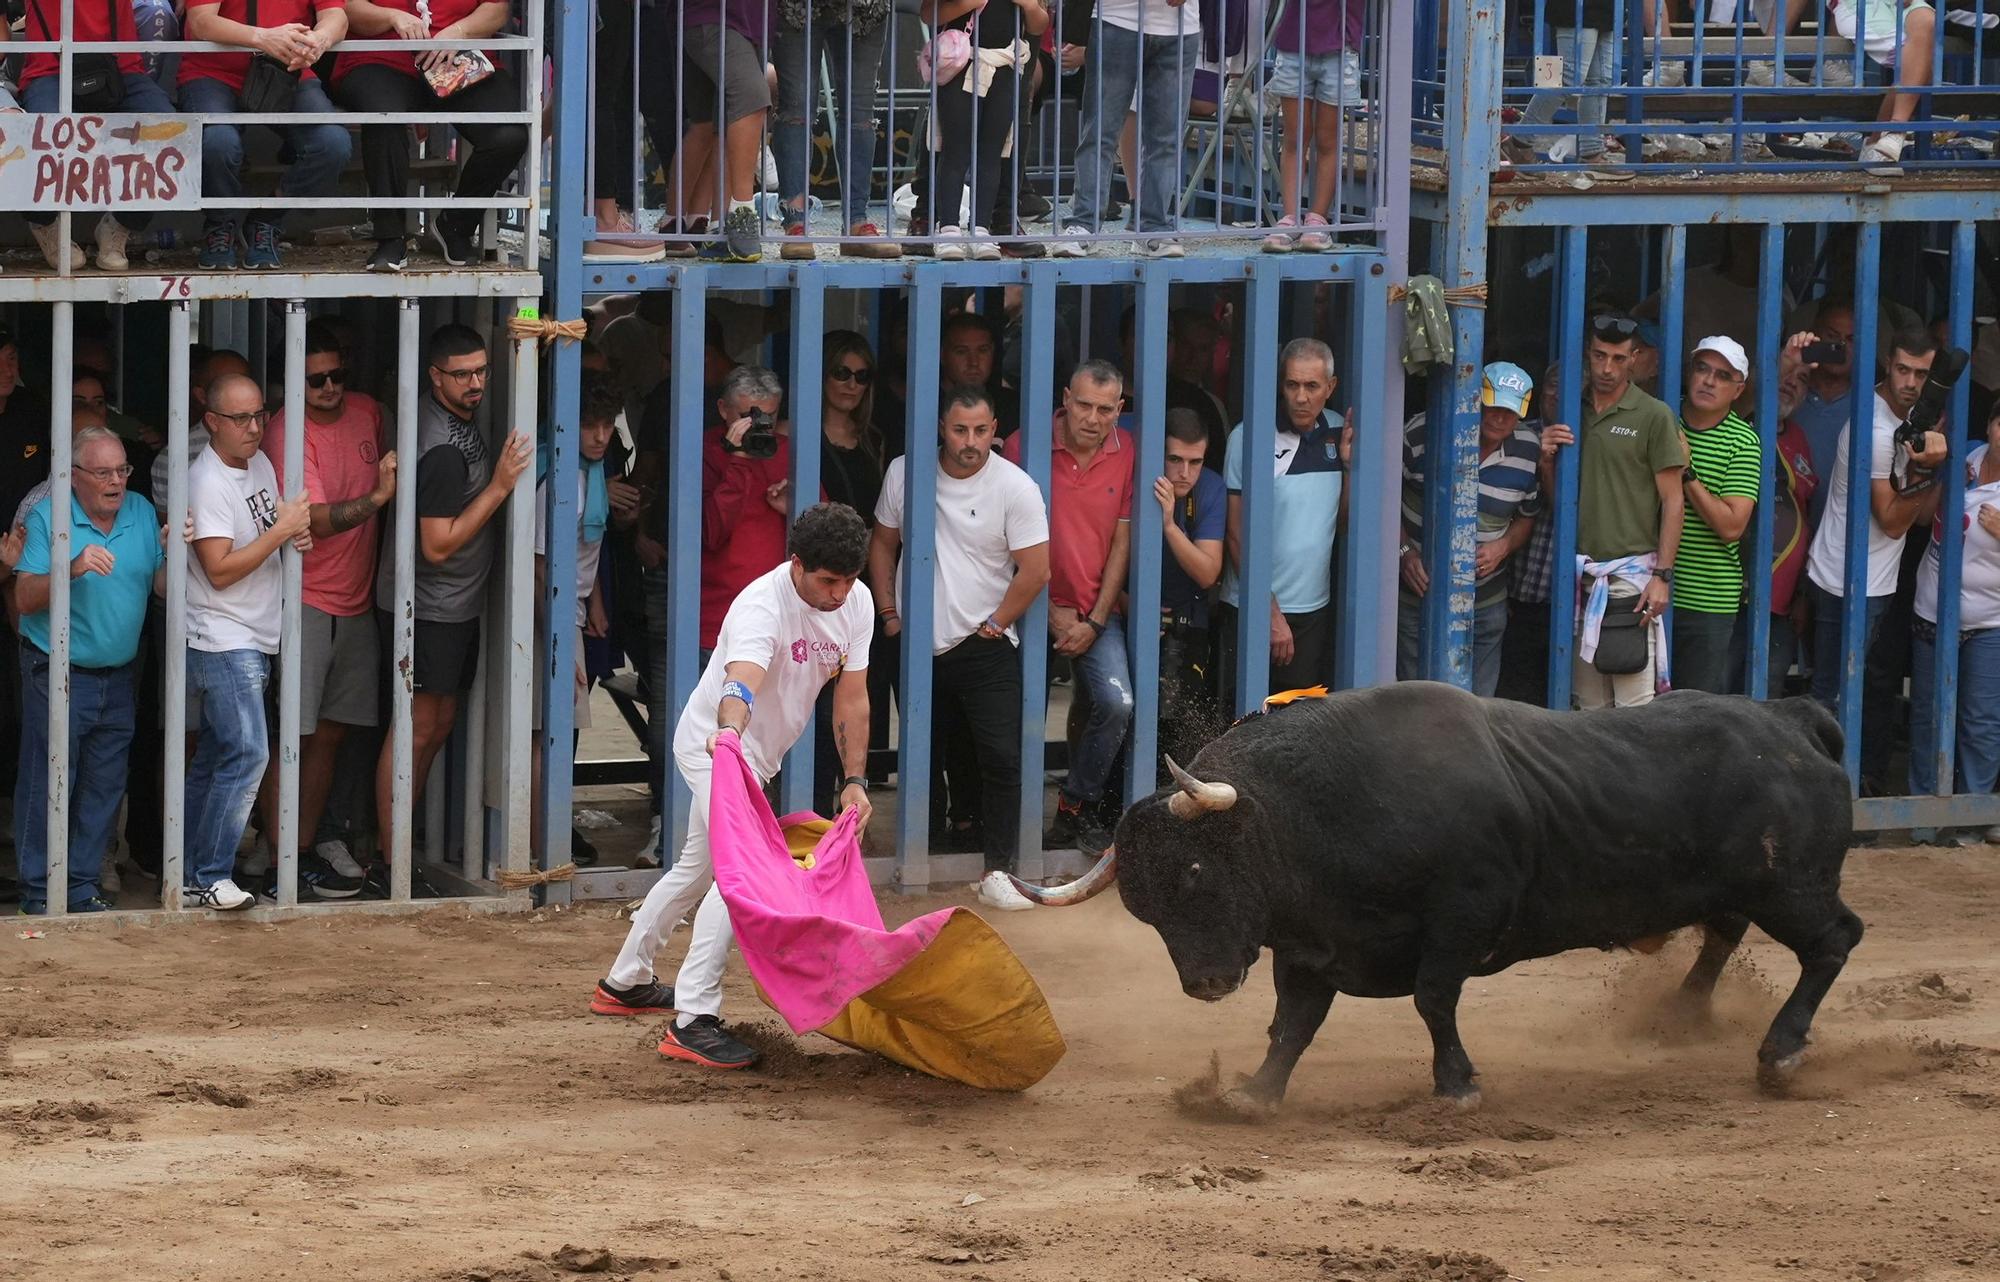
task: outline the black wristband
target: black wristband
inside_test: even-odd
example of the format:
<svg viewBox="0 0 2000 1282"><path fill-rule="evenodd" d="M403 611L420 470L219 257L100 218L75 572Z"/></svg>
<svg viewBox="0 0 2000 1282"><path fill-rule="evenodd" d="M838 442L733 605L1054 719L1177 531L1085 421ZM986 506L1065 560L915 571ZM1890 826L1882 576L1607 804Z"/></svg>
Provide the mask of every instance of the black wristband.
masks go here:
<svg viewBox="0 0 2000 1282"><path fill-rule="evenodd" d="M842 789L852 786L859 786L866 792L870 787L870 781L864 776L846 776L842 782Z"/></svg>
<svg viewBox="0 0 2000 1282"><path fill-rule="evenodd" d="M1106 625L1100 623L1086 614L1082 620L1093 629L1094 633L1100 636L1105 632Z"/></svg>

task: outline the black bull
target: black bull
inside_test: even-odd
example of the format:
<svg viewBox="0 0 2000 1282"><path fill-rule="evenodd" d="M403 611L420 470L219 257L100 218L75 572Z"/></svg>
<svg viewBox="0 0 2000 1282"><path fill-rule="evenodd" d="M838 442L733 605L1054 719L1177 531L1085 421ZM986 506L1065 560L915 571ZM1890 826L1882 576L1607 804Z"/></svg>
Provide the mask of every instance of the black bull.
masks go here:
<svg viewBox="0 0 2000 1282"><path fill-rule="evenodd" d="M1433 1039L1435 1092L1469 1106L1478 1102L1477 1074L1459 1039L1455 1012L1465 980L1572 949L1621 947L1698 923L1707 935L1680 998L1703 1011L1720 972L1751 923L1798 955L1802 974L1759 1048L1759 1081L1772 1087L1799 1062L1812 1018L1864 930L1838 894L1853 823L1839 727L1825 710L1805 698L1768 703L1688 692L1669 694L1642 708L1564 714L1473 696L1437 683L1406 683L1301 702L1240 724L1202 750L1172 789L1138 802L1118 824L1113 851L1083 881L1055 890L1022 889L1043 903L1079 902L1116 878L1128 910L1160 932L1187 994L1214 1001L1238 989L1263 948L1271 949L1277 1001L1266 1061L1226 1102L1252 1115L1273 1109L1337 993L1376 998L1411 996Z"/></svg>

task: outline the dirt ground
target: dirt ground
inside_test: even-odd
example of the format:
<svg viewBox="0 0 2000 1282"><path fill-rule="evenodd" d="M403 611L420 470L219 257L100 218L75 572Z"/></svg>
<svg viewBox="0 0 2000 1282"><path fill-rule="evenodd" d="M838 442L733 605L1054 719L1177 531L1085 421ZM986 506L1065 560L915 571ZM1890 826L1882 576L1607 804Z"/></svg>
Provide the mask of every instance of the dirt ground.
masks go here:
<svg viewBox="0 0 2000 1282"><path fill-rule="evenodd" d="M1760 936L1725 981L1712 1030L1674 1033L1655 1021L1656 1000L1692 954L1685 939L1657 955L1570 954L1468 986L1462 1025L1485 1085L1484 1111L1460 1116L1428 1099L1428 1045L1409 1003L1340 999L1275 1123L1250 1128L1181 1115L1173 1095L1218 1056L1225 1080L1256 1066L1272 1004L1265 965L1241 995L1207 1008L1181 996L1156 935L1125 914L1114 893L1078 909L1002 915L999 925L1042 982L1071 1046L1058 1070L1024 1096L983 1095L812 1039L792 1044L733 971L733 1012L775 1034L765 1069L724 1076L656 1056L656 1022L592 1018L584 1002L624 931L611 908L481 919L448 907L423 918L240 923L0 938L0 1278L548 1282L559 1279L1300 1279L1413 1282L1448 1279L1969 1279L2000 1278L2000 850L1856 852L1848 895L1870 932L1818 1021L1815 1047L1787 1099L1757 1094L1753 1050L1794 964ZM889 901L900 916L951 901Z"/></svg>

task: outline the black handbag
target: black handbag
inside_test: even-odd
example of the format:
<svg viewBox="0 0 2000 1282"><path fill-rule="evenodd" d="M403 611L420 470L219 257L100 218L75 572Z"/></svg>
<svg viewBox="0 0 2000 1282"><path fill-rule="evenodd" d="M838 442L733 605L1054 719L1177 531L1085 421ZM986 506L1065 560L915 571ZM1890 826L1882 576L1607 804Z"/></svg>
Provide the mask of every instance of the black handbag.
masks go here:
<svg viewBox="0 0 2000 1282"><path fill-rule="evenodd" d="M1600 622L1597 646L1591 662L1598 672L1608 676L1626 675L1646 670L1649 659L1650 618L1630 607L1636 602L1636 597L1611 598Z"/></svg>
<svg viewBox="0 0 2000 1282"><path fill-rule="evenodd" d="M75 54L72 63L72 111L86 113L113 113L124 104L125 97L123 74L116 56L109 54ZM114 16L119 5L113 5Z"/></svg>
<svg viewBox="0 0 2000 1282"><path fill-rule="evenodd" d="M243 111L256 113L285 113L294 110L301 73L262 53L252 55L246 74L243 87L238 96ZM259 26L257 0L249 0L248 10L249 26Z"/></svg>

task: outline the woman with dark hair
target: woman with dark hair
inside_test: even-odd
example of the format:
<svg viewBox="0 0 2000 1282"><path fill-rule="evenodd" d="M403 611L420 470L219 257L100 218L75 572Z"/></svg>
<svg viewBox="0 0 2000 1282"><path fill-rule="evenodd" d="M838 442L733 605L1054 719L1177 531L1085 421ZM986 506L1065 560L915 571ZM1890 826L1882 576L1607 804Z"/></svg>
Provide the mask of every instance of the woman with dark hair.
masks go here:
<svg viewBox="0 0 2000 1282"><path fill-rule="evenodd" d="M883 434L873 419L875 360L866 337L849 329L827 332L823 348L821 488L825 499L850 505L871 527L886 465ZM869 672L871 748L887 748L891 697L899 661L898 639L884 634L880 609L895 602L893 585L870 585L878 605ZM821 695L814 756L815 810L827 815L840 786L840 760L832 739L831 695Z"/></svg>

